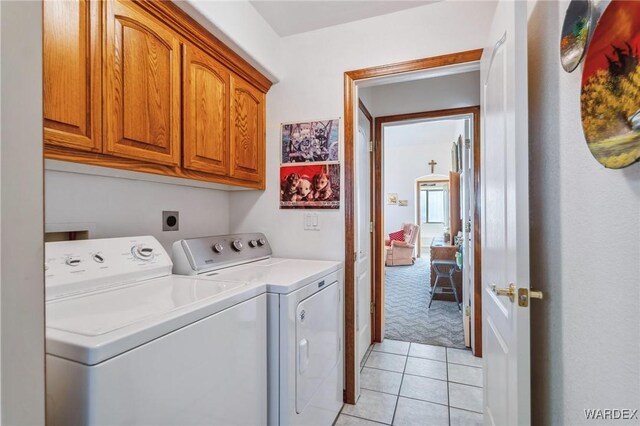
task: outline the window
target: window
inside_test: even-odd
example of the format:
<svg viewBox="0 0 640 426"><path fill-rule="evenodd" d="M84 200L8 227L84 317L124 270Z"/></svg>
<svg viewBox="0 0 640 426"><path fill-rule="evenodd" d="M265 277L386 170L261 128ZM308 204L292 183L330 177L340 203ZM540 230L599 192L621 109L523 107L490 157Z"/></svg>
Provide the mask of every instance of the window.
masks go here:
<svg viewBox="0 0 640 426"><path fill-rule="evenodd" d="M444 223L444 191L441 189L421 189L421 223Z"/></svg>

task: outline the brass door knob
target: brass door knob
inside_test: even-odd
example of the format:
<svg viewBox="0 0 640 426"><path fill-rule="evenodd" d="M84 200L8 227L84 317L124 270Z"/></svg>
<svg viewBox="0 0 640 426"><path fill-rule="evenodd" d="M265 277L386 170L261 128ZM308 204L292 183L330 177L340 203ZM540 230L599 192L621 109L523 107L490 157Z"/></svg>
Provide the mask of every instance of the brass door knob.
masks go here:
<svg viewBox="0 0 640 426"><path fill-rule="evenodd" d="M491 284L491 288L494 293L499 296L505 296L509 297L510 301L513 302L515 297L516 289L516 288L515 284L511 283L508 288L498 288L496 284Z"/></svg>

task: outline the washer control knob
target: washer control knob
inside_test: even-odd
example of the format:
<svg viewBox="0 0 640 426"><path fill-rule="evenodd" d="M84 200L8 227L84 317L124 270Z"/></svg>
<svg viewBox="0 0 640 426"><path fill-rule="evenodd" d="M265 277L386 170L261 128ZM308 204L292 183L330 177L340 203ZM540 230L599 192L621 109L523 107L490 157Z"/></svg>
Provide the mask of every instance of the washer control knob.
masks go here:
<svg viewBox="0 0 640 426"><path fill-rule="evenodd" d="M104 263L104 257L100 254L94 254L92 257L93 260L98 263Z"/></svg>
<svg viewBox="0 0 640 426"><path fill-rule="evenodd" d="M219 243L217 243L212 246L212 250L216 253L222 253L224 249L224 247Z"/></svg>
<svg viewBox="0 0 640 426"><path fill-rule="evenodd" d="M135 257L141 260L147 261L152 259L154 254L153 252L153 248L144 246L143 244L139 244L139 245L133 247L132 251Z"/></svg>
<svg viewBox="0 0 640 426"><path fill-rule="evenodd" d="M257 240L258 246L264 246L266 244L266 240L263 238L261 238Z"/></svg>
<svg viewBox="0 0 640 426"><path fill-rule="evenodd" d="M81 262L81 259L78 257L72 256L68 256L65 261L66 265L74 267L78 266Z"/></svg>
<svg viewBox="0 0 640 426"><path fill-rule="evenodd" d="M243 245L241 241L239 240L234 240L231 245L234 250L238 252L239 252L243 249Z"/></svg>
<svg viewBox="0 0 640 426"><path fill-rule="evenodd" d="M250 240L249 242L249 246L253 248L257 247L258 243L256 240Z"/></svg>

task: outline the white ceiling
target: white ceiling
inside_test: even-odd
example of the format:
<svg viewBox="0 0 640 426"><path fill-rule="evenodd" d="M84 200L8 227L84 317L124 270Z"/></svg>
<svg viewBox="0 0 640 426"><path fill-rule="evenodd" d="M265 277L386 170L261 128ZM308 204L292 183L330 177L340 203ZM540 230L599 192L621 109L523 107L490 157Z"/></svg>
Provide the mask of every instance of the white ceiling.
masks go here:
<svg viewBox="0 0 640 426"><path fill-rule="evenodd" d="M277 1L267 0L249 0L252 5L274 30L279 36L286 36L306 32L386 14L433 3L439 0L423 1L388 0L332 1L300 0L281 0Z"/></svg>

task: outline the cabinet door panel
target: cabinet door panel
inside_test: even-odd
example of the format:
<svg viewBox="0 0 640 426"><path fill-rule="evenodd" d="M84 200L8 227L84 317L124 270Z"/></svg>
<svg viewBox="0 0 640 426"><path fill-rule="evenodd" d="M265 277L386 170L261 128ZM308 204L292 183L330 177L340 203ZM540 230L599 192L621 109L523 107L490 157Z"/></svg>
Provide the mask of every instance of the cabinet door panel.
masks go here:
<svg viewBox="0 0 640 426"><path fill-rule="evenodd" d="M46 143L91 151L101 151L100 121L101 115L100 85L101 83L99 29L99 2L90 2L83 0L69 1L52 0L43 2L43 96L44 134Z"/></svg>
<svg viewBox="0 0 640 426"><path fill-rule="evenodd" d="M115 155L169 165L178 165L180 157L180 63L179 41L167 28L139 9L135 4L128 2L108 1L107 6L107 39L105 111L106 133L106 151Z"/></svg>
<svg viewBox="0 0 640 426"><path fill-rule="evenodd" d="M236 178L256 182L264 182L264 147L265 143L264 124L265 105L264 101L265 95L254 87L239 78L232 78L231 134L230 146L231 150L231 168L230 175Z"/></svg>
<svg viewBox="0 0 640 426"><path fill-rule="evenodd" d="M183 89L184 127L183 155L185 168L205 172L224 175L228 173L229 165L229 71L210 56L195 47L184 45Z"/></svg>

